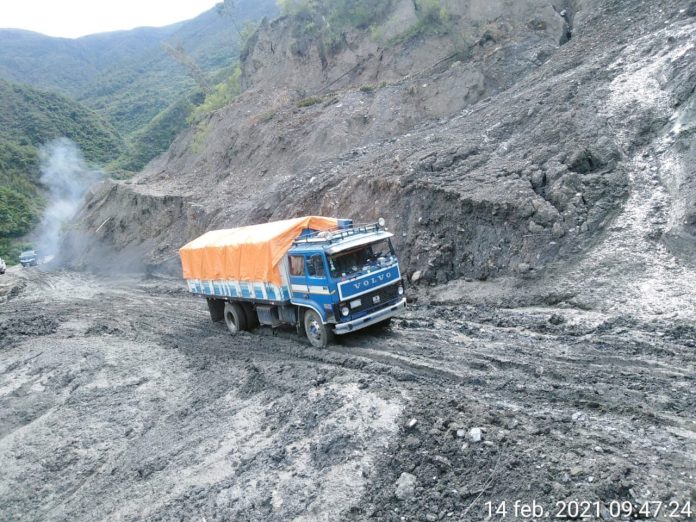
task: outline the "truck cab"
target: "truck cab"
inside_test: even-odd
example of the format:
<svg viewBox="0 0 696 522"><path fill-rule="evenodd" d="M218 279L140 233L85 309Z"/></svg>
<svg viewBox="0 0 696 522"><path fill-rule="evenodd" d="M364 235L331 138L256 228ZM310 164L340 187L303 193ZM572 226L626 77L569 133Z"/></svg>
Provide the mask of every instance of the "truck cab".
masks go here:
<svg viewBox="0 0 696 522"><path fill-rule="evenodd" d="M387 322L405 307L404 286L395 250L391 242L392 234L386 230L383 222L370 225L353 226L351 220L342 220L339 230L326 232L305 231L293 244L287 255L286 266L292 304L304 309L306 335L312 344L319 345L325 344L324 338L330 338L332 334L344 334L379 323Z"/></svg>

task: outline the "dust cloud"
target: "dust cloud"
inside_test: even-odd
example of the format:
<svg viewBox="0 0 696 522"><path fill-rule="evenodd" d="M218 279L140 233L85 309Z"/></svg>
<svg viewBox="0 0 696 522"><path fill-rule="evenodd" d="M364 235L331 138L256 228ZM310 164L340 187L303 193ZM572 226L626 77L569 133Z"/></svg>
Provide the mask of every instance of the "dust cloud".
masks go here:
<svg viewBox="0 0 696 522"><path fill-rule="evenodd" d="M47 204L37 231L36 244L41 256L57 256L62 238L70 221L79 209L85 194L91 185L103 178L104 174L102 170L92 168L87 164L81 151L75 143L66 138L59 138L43 146L40 151L41 184L47 191Z"/></svg>

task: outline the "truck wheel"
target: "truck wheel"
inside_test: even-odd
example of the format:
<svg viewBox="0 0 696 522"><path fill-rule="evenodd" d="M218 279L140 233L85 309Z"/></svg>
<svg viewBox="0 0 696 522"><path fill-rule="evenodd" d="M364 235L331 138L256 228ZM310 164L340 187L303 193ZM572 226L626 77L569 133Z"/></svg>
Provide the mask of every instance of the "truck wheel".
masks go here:
<svg viewBox="0 0 696 522"><path fill-rule="evenodd" d="M224 316L225 322L231 334L234 335L247 329L246 317L244 311L239 303L227 302L224 309Z"/></svg>
<svg viewBox="0 0 696 522"><path fill-rule="evenodd" d="M244 303L240 303L245 313L246 322L247 330L252 330L258 327L260 323L259 322L258 316L256 312L251 304L246 302Z"/></svg>
<svg viewBox="0 0 696 522"><path fill-rule="evenodd" d="M307 338L314 347L321 348L325 348L333 339L333 333L330 329L330 325L323 324L319 314L313 310L309 309L305 312L304 319L304 325Z"/></svg>

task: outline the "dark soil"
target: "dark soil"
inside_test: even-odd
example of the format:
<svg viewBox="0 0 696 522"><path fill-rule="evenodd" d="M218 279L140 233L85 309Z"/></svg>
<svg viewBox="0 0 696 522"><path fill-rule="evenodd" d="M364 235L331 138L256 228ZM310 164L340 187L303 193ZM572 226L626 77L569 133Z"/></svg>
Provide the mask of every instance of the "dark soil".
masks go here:
<svg viewBox="0 0 696 522"><path fill-rule="evenodd" d="M179 292L180 282L164 280L97 279L83 274L28 272L9 274L25 282L24 291L3 305L3 347L0 368L0 497L0 520L179 520L484 520L488 502L536 501L552 512L559 500L599 501L603 511L614 501L694 502L696 462L696 358L693 322L584 311L569 307L504 309L485 305L413 305L389 327L353 334L326 350L316 350L289 331L275 335L264 329L234 337L209 319L205 302ZM401 499L394 495L402 472L415 476L414 490ZM481 441L470 438L473 427L481 429Z"/></svg>

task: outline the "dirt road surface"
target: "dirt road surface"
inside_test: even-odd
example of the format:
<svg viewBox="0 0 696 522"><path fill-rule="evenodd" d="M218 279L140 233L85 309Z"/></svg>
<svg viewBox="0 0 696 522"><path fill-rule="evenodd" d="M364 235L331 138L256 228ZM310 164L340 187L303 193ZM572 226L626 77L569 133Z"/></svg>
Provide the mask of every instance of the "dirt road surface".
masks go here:
<svg viewBox="0 0 696 522"><path fill-rule="evenodd" d="M642 317L559 306L551 308L498 308L480 304L414 305L390 327L356 334L325 351L313 348L290 332L255 331L232 338L223 325L211 323L204 302L188 295L180 281L160 279L103 279L79 273L11 269L0 283L0 520L485 520L490 505L538 502L552 520L564 501L593 501L589 519L622 520L611 516L612 502L628 501L636 505L652 500L696 510L696 326L678 315ZM667 509L648 519L669 520Z"/></svg>

